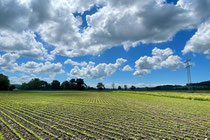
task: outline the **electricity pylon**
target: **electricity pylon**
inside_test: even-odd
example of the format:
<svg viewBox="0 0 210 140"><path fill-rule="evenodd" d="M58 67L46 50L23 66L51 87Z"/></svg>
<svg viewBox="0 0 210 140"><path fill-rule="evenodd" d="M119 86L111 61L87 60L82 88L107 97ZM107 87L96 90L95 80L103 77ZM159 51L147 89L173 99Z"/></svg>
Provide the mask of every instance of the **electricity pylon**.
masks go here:
<svg viewBox="0 0 210 140"><path fill-rule="evenodd" d="M191 62L190 64L191 59L187 59L189 60L186 60L185 65L186 63L187 74L188 80L188 84L191 84L191 71L190 73Z"/></svg>
<svg viewBox="0 0 210 140"><path fill-rule="evenodd" d="M190 61L191 63L191 59L187 59L185 63L187 71L188 83L187 85L189 92L192 92L193 89L192 84L191 78L191 74L190 69L191 65Z"/></svg>

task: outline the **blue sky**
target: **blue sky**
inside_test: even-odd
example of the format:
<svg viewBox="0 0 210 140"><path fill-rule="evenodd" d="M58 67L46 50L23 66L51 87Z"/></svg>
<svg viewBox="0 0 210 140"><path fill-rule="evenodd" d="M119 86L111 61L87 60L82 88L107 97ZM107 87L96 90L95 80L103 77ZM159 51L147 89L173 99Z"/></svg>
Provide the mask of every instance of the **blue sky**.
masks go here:
<svg viewBox="0 0 210 140"><path fill-rule="evenodd" d="M210 47L210 23L208 18L210 14L195 8L201 6L208 9L210 6L210 2L206 0L205 5L194 0L190 2L186 0L169 0L165 2L161 0L153 0L146 2L133 1L133 2L126 1L119 3L112 1L87 1L87 3L77 2L72 7L65 3L60 2L56 8L52 0L51 7L46 3L42 3L44 9L41 9L41 1L35 2L29 2L30 7L26 7L26 3L13 3L13 8L7 0L0 7L6 9L17 8L17 14L11 11L11 16L7 18L7 14L4 10L0 10L0 19L5 18L5 22L0 21L0 72L6 74L10 79L11 83L18 83L27 82L32 78L37 77L50 82L54 79L62 81L80 77L85 79L85 81L88 85L95 86L98 82L102 82L109 87L111 83L141 86L153 86L163 84L187 84L187 76L184 63L189 57L192 61L191 73L192 75L192 82L208 81L210 78L209 72L210 68L209 61ZM25 14L33 5L37 5L32 13ZM122 70L127 65L133 70ZM141 6L146 7L144 12L141 11ZM28 22L25 26L21 20ZM149 11L152 6L155 11ZM20 7L26 9L20 11ZM193 6L187 7L189 3ZM21 19L21 16L26 18ZM14 25L11 25L11 20ZM167 13L166 15L162 11ZM60 17L53 15L59 15Z"/></svg>

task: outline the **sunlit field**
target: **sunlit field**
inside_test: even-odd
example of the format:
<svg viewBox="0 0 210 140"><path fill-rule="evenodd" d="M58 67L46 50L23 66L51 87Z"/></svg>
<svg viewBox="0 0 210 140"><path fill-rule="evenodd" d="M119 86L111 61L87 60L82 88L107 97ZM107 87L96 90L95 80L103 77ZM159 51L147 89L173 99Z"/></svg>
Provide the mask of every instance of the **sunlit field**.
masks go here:
<svg viewBox="0 0 210 140"><path fill-rule="evenodd" d="M196 93L162 92L142 92L120 91L109 91L105 92L95 91L14 91L12 92L0 92L0 139L76 139L179 139L183 138L188 139L203 139L210 138L210 93Z"/></svg>

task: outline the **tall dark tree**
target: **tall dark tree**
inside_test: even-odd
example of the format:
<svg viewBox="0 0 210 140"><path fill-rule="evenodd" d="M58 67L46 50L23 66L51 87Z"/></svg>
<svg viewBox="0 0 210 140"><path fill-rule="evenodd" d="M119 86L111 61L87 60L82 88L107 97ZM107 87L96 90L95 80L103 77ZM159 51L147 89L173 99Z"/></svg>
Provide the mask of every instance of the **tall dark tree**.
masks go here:
<svg viewBox="0 0 210 140"><path fill-rule="evenodd" d="M10 91L12 91L16 88L15 85L10 85L9 88Z"/></svg>
<svg viewBox="0 0 210 140"><path fill-rule="evenodd" d="M76 81L76 85L78 90L82 90L86 89L87 86L86 85L84 82L84 80L80 78L79 77Z"/></svg>
<svg viewBox="0 0 210 140"><path fill-rule="evenodd" d="M121 90L122 89L121 86L118 86L118 90Z"/></svg>
<svg viewBox="0 0 210 140"><path fill-rule="evenodd" d="M70 88L70 83L68 81L64 81L61 85L61 89L65 90L69 90Z"/></svg>
<svg viewBox="0 0 210 140"><path fill-rule="evenodd" d="M103 83L99 82L96 87L97 87L98 90L102 90L105 89L105 85L104 87Z"/></svg>
<svg viewBox="0 0 210 140"><path fill-rule="evenodd" d="M41 82L39 78L35 78L31 80L28 84L28 88L31 90L40 90L41 86Z"/></svg>
<svg viewBox="0 0 210 140"><path fill-rule="evenodd" d="M0 74L0 90L8 90L10 85L10 83L8 77L6 75Z"/></svg>
<svg viewBox="0 0 210 140"><path fill-rule="evenodd" d="M77 86L76 81L75 79L71 79L69 82L70 86L70 89L75 90L76 88L76 84Z"/></svg>
<svg viewBox="0 0 210 140"><path fill-rule="evenodd" d="M29 90L29 87L27 83L22 83L22 84L19 88L19 89L24 90Z"/></svg>
<svg viewBox="0 0 210 140"><path fill-rule="evenodd" d="M124 85L124 90L127 90L127 85Z"/></svg>
<svg viewBox="0 0 210 140"><path fill-rule="evenodd" d="M132 85L130 88L131 90L135 90L136 88L136 87Z"/></svg>
<svg viewBox="0 0 210 140"><path fill-rule="evenodd" d="M50 84L45 81L40 81L40 90L49 90L50 88Z"/></svg>
<svg viewBox="0 0 210 140"><path fill-rule="evenodd" d="M54 90L60 90L60 82L57 80L53 80L51 84L51 89Z"/></svg>

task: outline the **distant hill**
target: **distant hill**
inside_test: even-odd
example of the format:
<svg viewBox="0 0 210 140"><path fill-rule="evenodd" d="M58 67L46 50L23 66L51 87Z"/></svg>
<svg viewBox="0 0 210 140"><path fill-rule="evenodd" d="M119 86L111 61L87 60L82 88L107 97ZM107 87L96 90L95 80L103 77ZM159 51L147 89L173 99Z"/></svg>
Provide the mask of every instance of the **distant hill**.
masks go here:
<svg viewBox="0 0 210 140"><path fill-rule="evenodd" d="M203 82L188 84L184 86L182 85L164 85L153 87L149 87L137 88L136 90L146 91L151 90L190 90L188 89L195 90L210 90L210 81L203 81Z"/></svg>
<svg viewBox="0 0 210 140"><path fill-rule="evenodd" d="M196 86L210 86L210 81L203 81L205 82L196 83L192 83L191 85Z"/></svg>
<svg viewBox="0 0 210 140"><path fill-rule="evenodd" d="M12 84L9 86L15 86L15 88L17 88L21 86L18 84Z"/></svg>

